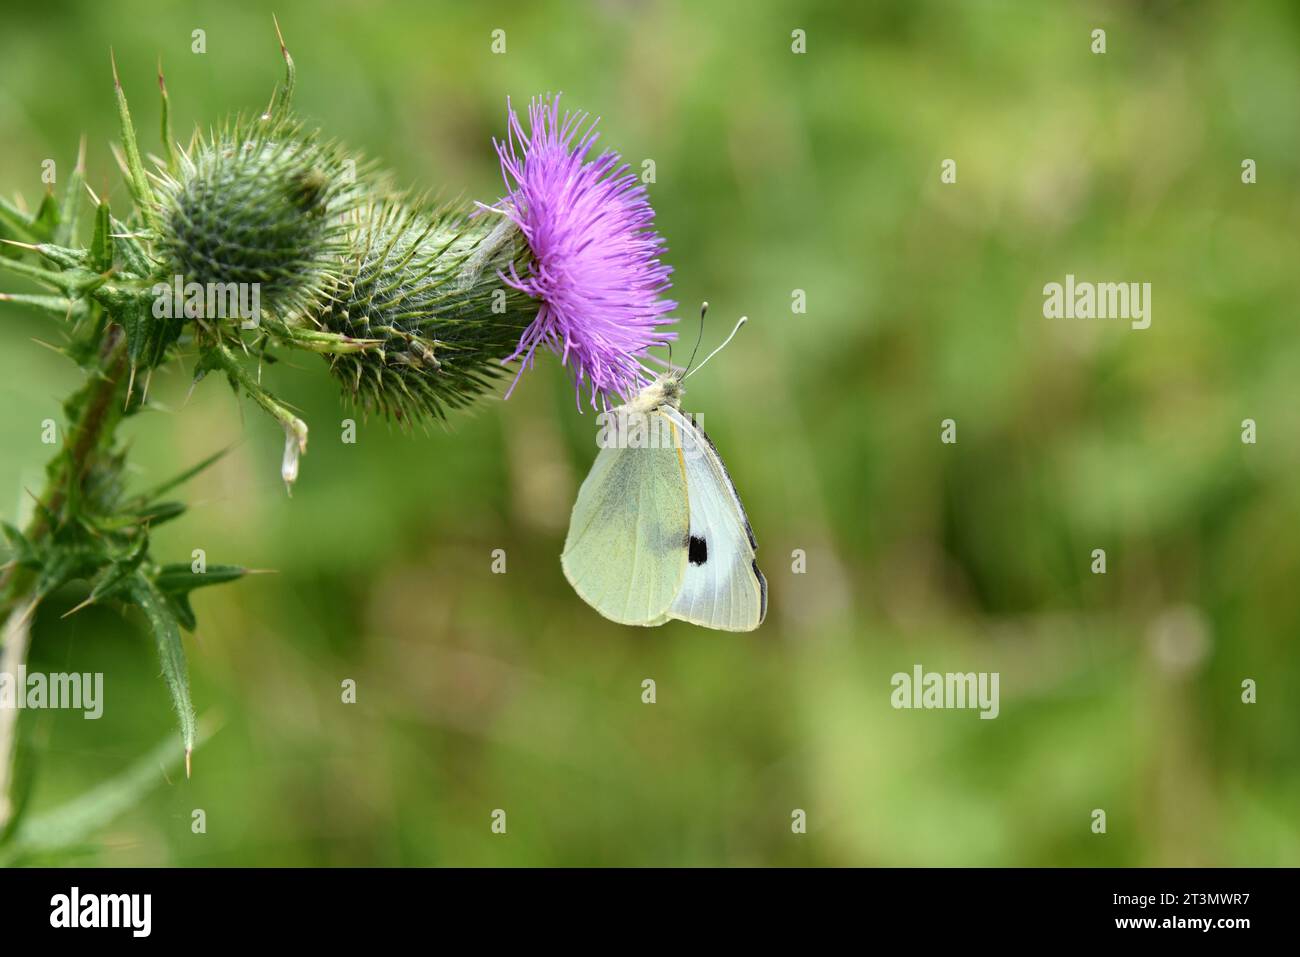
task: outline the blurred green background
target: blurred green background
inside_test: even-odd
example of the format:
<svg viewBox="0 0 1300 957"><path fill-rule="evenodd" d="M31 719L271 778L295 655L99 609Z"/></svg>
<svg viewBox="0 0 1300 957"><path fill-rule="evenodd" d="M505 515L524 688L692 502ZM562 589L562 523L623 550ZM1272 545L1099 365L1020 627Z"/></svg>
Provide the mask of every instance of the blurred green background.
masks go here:
<svg viewBox="0 0 1300 957"><path fill-rule="evenodd" d="M1294 4L921 2L861 3L279 3L274 6L297 64L299 112L393 170L399 183L492 201L502 188L490 137L504 132L505 99L563 90L565 104L601 116L602 143L657 168L651 195L671 251L685 337L701 298L713 303L705 342L717 342L742 312L754 321L691 387L685 406L702 414L744 497L770 585L770 617L753 635L720 634L677 623L646 631L606 623L567 587L557 559L576 488L595 454L593 416L576 414L567 375L548 357L505 404L495 397L429 435L361 421L355 446L339 441L346 409L321 363L295 356L266 372L271 386L302 409L313 435L292 499L279 481L280 429L215 379L188 393L189 366L154 377L160 411L128 423L140 483L157 480L229 443L234 452L189 487L190 515L157 531L155 556L274 568L278 572L195 594L200 629L187 640L197 709L222 721L187 782L172 773L74 860L109 864L284 865L1191 865L1300 864L1300 551L1290 533L1300 520L1297 304L1300 300L1300 14ZM44 158L70 168L80 134L88 135L88 182L124 207L129 198L107 147L116 138L108 53L112 47L144 141L157 150L156 60L163 58L178 131L264 107L282 68L266 5L51 1L5 12L0 33L0 192L39 200ZM108 609L57 617L81 597L73 590L42 610L30 668L106 672L106 715L24 714L41 744L37 810L81 793L177 732L150 638ZM58 323L0 303L0 517L24 517L49 452L39 428L78 381L73 366L34 340L57 341ZM1042 286L1065 277L1153 283L1153 325L1044 319ZM1001 715L892 709L890 677L919 663L928 670L1001 672ZM940 444L940 420L957 420L958 444ZM1092 549L1107 549L1108 574L1090 573ZM1242 159L1258 162L1258 184L1241 184ZM1258 704L1240 702L1244 678L1259 682ZM1108 834L1091 833L1092 809L1108 812ZM508 834L490 833L495 808L508 811ZM1107 30L1107 53L1090 53L1092 29ZM1258 422L1258 444L1241 443L1244 418ZM808 812L808 834L791 833L794 808ZM192 809L207 812L207 834L191 834ZM506 550L508 573L491 574L492 550ZM791 53L791 30L806 30L807 54ZM340 703L345 678L357 680L358 703ZM640 702L644 678L657 681L657 704ZM957 184L939 182L946 158L957 160ZM491 54L492 30L506 30L507 53ZM191 53L191 31L202 28L208 52Z"/></svg>

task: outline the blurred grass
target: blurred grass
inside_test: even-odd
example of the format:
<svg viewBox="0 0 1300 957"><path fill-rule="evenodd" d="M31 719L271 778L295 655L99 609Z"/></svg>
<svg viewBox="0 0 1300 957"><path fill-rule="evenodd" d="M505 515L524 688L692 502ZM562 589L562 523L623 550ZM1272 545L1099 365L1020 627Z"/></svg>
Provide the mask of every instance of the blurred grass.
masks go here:
<svg viewBox="0 0 1300 957"><path fill-rule="evenodd" d="M95 861L114 864L1300 864L1299 550L1288 534L1300 518L1298 372L1300 18L1291 4L764 3L319 4L286 0L276 10L299 69L300 111L420 187L493 200L501 187L490 139L503 131L504 101L562 89L567 105L601 115L602 142L658 169L652 192L689 334L697 301L712 301L711 342L742 312L755 321L691 387L686 406L702 413L744 496L771 586L770 620L753 636L720 635L676 624L644 633L605 623L567 588L557 558L574 492L592 457L592 417L578 415L558 364L542 363L507 403L489 400L443 433L405 435L373 420L342 445L343 408L322 366L298 357L265 373L314 429L299 486L288 500L277 476L280 431L216 380L202 383L187 403L188 370L155 377L154 396L171 411L131 423L141 483L162 477L228 443L235 451L189 489L194 512L158 533L156 555L273 568L279 572L194 596L201 628L189 644L196 703L225 717L187 782L173 780L115 825ZM89 136L88 182L126 204L111 158L110 46L142 127L157 123L153 70L161 55L179 130L264 106L280 68L268 12L259 4L49 3L6 14L0 37L0 193L39 197L41 160L70 164L81 132ZM106 671L105 718L45 713L38 810L76 795L151 749L172 718L148 638L110 612L94 610L37 625L31 668ZM50 322L0 306L0 514L11 521L42 474L41 426L76 379L69 365L30 340L58 338ZM889 676L918 662L935 671L1001 671L1001 717L891 709ZM1041 287L1065 276L1153 283L1153 326L1044 320ZM958 445L938 443L942 418L958 420ZM509 836L490 834L492 809L508 810ZM1091 549L1107 549L1108 575L1089 574ZM939 185L942 159L958 160L958 184ZM1259 422L1259 444L1240 444L1241 419ZM1107 55L1088 52L1090 30L1107 29ZM790 834L791 809L808 811L808 835ZM1245 677L1259 681L1259 704L1239 703ZM1258 161L1259 184L1239 183L1245 156ZM342 679L358 681L358 704L339 703ZM492 29L507 30L508 54L490 55ZM191 809L206 809L208 834L190 834ZM793 28L807 30L808 54L789 53ZM657 680L658 704L639 703L643 678ZM490 574L492 549L507 550L508 574ZM1088 830L1096 807L1108 811L1107 836ZM189 52L193 29L207 30L207 54ZM793 289L807 291L808 314L791 314ZM808 574L791 573L792 550L806 550Z"/></svg>

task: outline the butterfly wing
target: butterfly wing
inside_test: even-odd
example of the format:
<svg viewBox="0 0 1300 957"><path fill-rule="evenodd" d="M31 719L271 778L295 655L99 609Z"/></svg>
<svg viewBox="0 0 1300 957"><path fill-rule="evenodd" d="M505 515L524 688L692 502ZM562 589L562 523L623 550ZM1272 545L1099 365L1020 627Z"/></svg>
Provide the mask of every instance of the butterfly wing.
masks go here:
<svg viewBox="0 0 1300 957"><path fill-rule="evenodd" d="M690 523L687 562L681 588L666 615L710 628L733 631L752 631L764 620L767 602L767 583L755 561L756 543L741 502L723 462L708 436L689 416L674 408L666 407L661 411L677 426L682 436L688 490Z"/></svg>
<svg viewBox="0 0 1300 957"><path fill-rule="evenodd" d="M619 623L635 625L659 625L680 590L686 569L689 510L686 467L676 424L652 412L651 418L669 434L670 442L655 443L664 447L603 447L579 491L562 555L562 566L567 579L581 597L604 616Z"/></svg>

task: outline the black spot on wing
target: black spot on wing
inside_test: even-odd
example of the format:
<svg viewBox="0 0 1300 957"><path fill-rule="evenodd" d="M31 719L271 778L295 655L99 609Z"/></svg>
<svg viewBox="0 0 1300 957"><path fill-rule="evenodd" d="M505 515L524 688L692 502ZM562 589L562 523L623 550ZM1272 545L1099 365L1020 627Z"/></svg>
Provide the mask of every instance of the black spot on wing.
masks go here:
<svg viewBox="0 0 1300 957"><path fill-rule="evenodd" d="M708 559L708 554L707 541L703 537L691 535L688 542L688 559L690 564L699 566L705 564Z"/></svg>

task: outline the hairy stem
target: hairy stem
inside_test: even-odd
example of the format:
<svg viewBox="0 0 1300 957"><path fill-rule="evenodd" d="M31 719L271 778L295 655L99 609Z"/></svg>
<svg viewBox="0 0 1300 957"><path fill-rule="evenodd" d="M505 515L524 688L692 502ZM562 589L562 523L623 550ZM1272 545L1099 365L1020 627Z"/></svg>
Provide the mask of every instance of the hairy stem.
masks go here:
<svg viewBox="0 0 1300 957"><path fill-rule="evenodd" d="M64 445L47 470L47 484L38 499L39 505L25 532L28 542L37 543L53 532L52 519L56 522L75 485L84 479L92 456L111 437L123 413L122 394L128 369L127 343L120 327L110 324L104 336L99 367L75 419L69 423ZM0 673L16 677L26 660L36 597L32 592L35 582L35 571L11 564L0 576ZM11 778L17 734L17 710L0 709L0 830L12 815Z"/></svg>
<svg viewBox="0 0 1300 957"><path fill-rule="evenodd" d="M24 534L31 543L37 544L52 532L51 518L59 515L75 484L83 480L93 454L114 431L123 411L121 395L129 369L126 340L120 327L111 325L105 335L99 368L76 418L69 423L64 445L48 469L46 486L38 498L38 507ZM0 576L0 622L7 621L17 604L23 602L32 586L34 573L28 569L10 565Z"/></svg>

